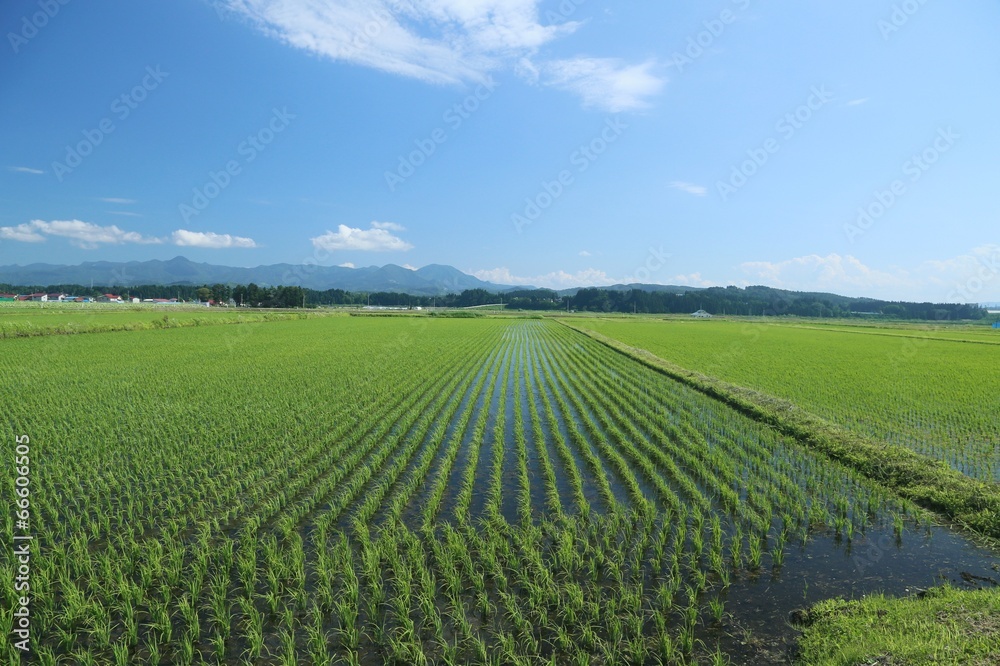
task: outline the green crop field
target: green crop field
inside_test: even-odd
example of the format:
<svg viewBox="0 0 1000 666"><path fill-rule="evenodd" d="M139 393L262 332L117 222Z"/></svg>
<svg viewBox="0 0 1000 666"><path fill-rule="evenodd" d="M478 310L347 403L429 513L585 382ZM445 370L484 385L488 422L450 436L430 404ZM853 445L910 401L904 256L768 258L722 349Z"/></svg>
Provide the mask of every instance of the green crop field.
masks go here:
<svg viewBox="0 0 1000 666"><path fill-rule="evenodd" d="M834 584L855 595L876 583L862 573L906 544L932 543L927 514L870 481L740 413L553 321L514 318L330 317L228 325L0 339L0 386L6 429L30 443L30 522L15 527L13 512L3 514L3 540L31 532L31 664L622 664L757 663L763 653L754 632L787 632L783 610L762 613L756 598L801 604L830 571L847 571ZM5 585L0 625L13 626L18 594ZM0 650L11 663L19 663L14 634L4 631ZM0 565L11 580L18 570L12 559ZM871 554L877 533L886 542Z"/></svg>
<svg viewBox="0 0 1000 666"><path fill-rule="evenodd" d="M117 304L3 303L0 307L0 338L27 337L55 334L70 335L81 333L142 330L217 324L232 324L320 316L328 316L332 313L278 311L265 313L238 309L219 309L182 305Z"/></svg>
<svg viewBox="0 0 1000 666"><path fill-rule="evenodd" d="M914 327L875 328L871 327L773 324L718 320L589 319L574 319L575 324L647 350L682 367L786 399L818 415L860 433L931 456L976 479L1000 482L1000 372L1000 332L984 327L933 329Z"/></svg>

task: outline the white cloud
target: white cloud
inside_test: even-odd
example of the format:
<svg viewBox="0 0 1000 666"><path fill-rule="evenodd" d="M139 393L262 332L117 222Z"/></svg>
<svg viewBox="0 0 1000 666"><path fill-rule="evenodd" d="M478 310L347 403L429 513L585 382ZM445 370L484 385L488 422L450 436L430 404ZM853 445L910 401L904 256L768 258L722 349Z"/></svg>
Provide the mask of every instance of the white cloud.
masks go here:
<svg viewBox="0 0 1000 666"><path fill-rule="evenodd" d="M745 262L738 267L750 283L803 291L831 292L851 296L865 296L889 300L987 302L1000 298L1000 245L987 244L973 249L966 254L940 260L928 260L909 268L894 266L883 268L870 267L855 257L832 254L825 256L809 255L776 262Z"/></svg>
<svg viewBox="0 0 1000 666"><path fill-rule="evenodd" d="M656 63L650 60L638 65L630 65L613 58L580 58L553 61L542 65L543 81L555 87L573 92L582 98L585 107L601 109L612 113L649 107L648 98L658 93L665 81L649 72Z"/></svg>
<svg viewBox="0 0 1000 666"><path fill-rule="evenodd" d="M147 244L161 244L161 238L145 237L138 233L125 231L114 225L102 226L77 220L53 221L32 220L31 222L14 227L0 227L0 238L25 242L39 242L50 236L68 238L73 244L85 249L93 249L102 244L122 244L126 243Z"/></svg>
<svg viewBox="0 0 1000 666"><path fill-rule="evenodd" d="M219 234L212 232L195 232L181 229L172 233L172 240L175 245L187 247L195 247L215 249L236 248L253 248L258 247L252 238L234 236L227 234Z"/></svg>
<svg viewBox="0 0 1000 666"><path fill-rule="evenodd" d="M417 267L407 263L402 264L403 269L404 268L412 271L416 271Z"/></svg>
<svg viewBox="0 0 1000 666"><path fill-rule="evenodd" d="M0 227L0 239L17 241L22 242L45 242L45 237L39 233L36 227L31 224L24 223L14 227Z"/></svg>
<svg viewBox="0 0 1000 666"><path fill-rule="evenodd" d="M496 68L507 58L533 51L561 34L573 31L578 24L569 23L558 26L543 26L538 22L537 0L331 0L324 2L313 0L225 0L225 6L251 21L263 32L288 44L330 58L436 83L452 83L483 80L485 72Z"/></svg>
<svg viewBox="0 0 1000 666"><path fill-rule="evenodd" d="M413 248L411 244L392 234L389 229L374 226L380 224L391 224L393 223L372 223L372 228L367 230L349 227L343 224L339 225L337 232L327 231L327 233L311 240L314 247L330 251L341 250L376 251L405 251Z"/></svg>
<svg viewBox="0 0 1000 666"><path fill-rule="evenodd" d="M582 23L574 21L543 25L540 19L540 0L218 0L220 4L255 25L262 33L294 47L336 60L438 84L475 83L486 81L490 73L507 67L530 82L540 81L579 93L587 105L616 111L642 107L645 97L659 89L661 81L647 72L651 63L629 66L612 59L577 59L533 64L530 59L544 46L579 29Z"/></svg>
<svg viewBox="0 0 1000 666"><path fill-rule="evenodd" d="M858 99L854 99L847 102L846 103L847 106L856 106L861 105L867 102L869 98L860 98Z"/></svg>
<svg viewBox="0 0 1000 666"><path fill-rule="evenodd" d="M696 272L686 275L682 274L673 276L666 281L667 284L671 284L679 286L704 287L724 286L716 281L703 278L700 272Z"/></svg>
<svg viewBox="0 0 1000 666"><path fill-rule="evenodd" d="M498 284L511 285L534 286L544 288L560 289L573 287L604 286L620 283L621 280L613 278L603 271L591 268L572 273L560 270L537 276L516 276L506 267L487 270L482 270L471 272L478 279Z"/></svg>
<svg viewBox="0 0 1000 666"><path fill-rule="evenodd" d="M346 262L338 265L340 267L354 269L352 268L356 268L355 264L354 264L350 262Z"/></svg>
<svg viewBox="0 0 1000 666"><path fill-rule="evenodd" d="M98 198L98 200L103 202L115 204L132 204L137 202L132 199L112 197L105 197L103 198Z"/></svg>
<svg viewBox="0 0 1000 666"><path fill-rule="evenodd" d="M898 269L891 271L878 270L867 266L855 257L833 253L826 256L809 255L776 262L746 262L740 265L741 272L750 280L760 280L767 286L805 291L817 291L841 293L845 295L856 296L864 295L876 288L900 289L911 284L907 273Z"/></svg>
<svg viewBox="0 0 1000 666"><path fill-rule="evenodd" d="M141 214L129 211L105 211L109 214L122 216L133 217L143 217Z"/></svg>
<svg viewBox="0 0 1000 666"><path fill-rule="evenodd" d="M581 250L578 254L582 257L590 257L591 255L590 251L585 250Z"/></svg>
<svg viewBox="0 0 1000 666"><path fill-rule="evenodd" d="M45 173L45 171L27 167L19 166L11 166L13 167L8 167L8 169L15 172L24 173L35 175L41 175Z"/></svg>
<svg viewBox="0 0 1000 666"><path fill-rule="evenodd" d="M404 226L391 222L382 222L374 221L370 224L372 228L377 229L400 232L405 230Z"/></svg>
<svg viewBox="0 0 1000 666"><path fill-rule="evenodd" d="M707 187L693 184L682 181L673 181L669 184L671 188L677 189L692 195L703 197L707 195Z"/></svg>

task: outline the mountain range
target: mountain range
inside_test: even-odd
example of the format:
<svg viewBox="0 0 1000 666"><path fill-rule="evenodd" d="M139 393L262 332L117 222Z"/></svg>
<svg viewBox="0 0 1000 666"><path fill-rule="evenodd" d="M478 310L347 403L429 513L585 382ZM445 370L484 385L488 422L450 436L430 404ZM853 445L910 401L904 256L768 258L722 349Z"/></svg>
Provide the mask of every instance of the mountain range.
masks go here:
<svg viewBox="0 0 1000 666"><path fill-rule="evenodd" d="M432 296L478 289L499 293L535 287L497 284L481 280L448 265L432 264L415 270L392 264L356 268L337 266L319 266L283 264L264 265L251 268L225 266L194 262L181 256L168 260L113 262L106 261L84 262L78 265L61 265L42 263L0 266L0 284L19 286L91 285L105 287L126 287L140 285L178 285L245 284L254 283L260 286L300 286L316 290L340 289L355 292L395 292L421 296ZM615 291L635 289L681 293L698 289L692 287L637 284L619 284L602 288ZM576 295L578 288L559 290L560 295Z"/></svg>
<svg viewBox="0 0 1000 666"><path fill-rule="evenodd" d="M415 295L435 295L479 288L497 292L512 288L483 281L450 266L430 265L414 270L391 264L358 268L283 264L264 265L251 268L223 266L191 261L179 256L169 260L116 262L98 261L69 266L42 263L0 266L0 283L16 286L72 285L119 286L151 285L256 284L260 286L300 286L317 290L339 289L362 292L384 291L409 293Z"/></svg>

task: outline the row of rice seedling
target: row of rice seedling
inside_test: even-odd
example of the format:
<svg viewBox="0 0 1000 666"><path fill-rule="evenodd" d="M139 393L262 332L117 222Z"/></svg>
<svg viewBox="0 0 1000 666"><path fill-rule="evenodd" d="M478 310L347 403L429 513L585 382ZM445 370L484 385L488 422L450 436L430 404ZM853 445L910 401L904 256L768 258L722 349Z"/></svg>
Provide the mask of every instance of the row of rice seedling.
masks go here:
<svg viewBox="0 0 1000 666"><path fill-rule="evenodd" d="M1000 436L995 424L996 397L1000 391L1000 376L988 369L996 367L1000 354L997 336L986 333L924 331L918 327L893 329L891 335L877 329L799 326L729 321L692 322L672 320L585 319L574 323L649 351L680 366L795 402L816 414L862 434L903 446L948 463L951 467L975 479L1000 482Z"/></svg>
<svg viewBox="0 0 1000 666"><path fill-rule="evenodd" d="M38 442L36 531L42 550L31 584L36 596L32 657L39 663L271 664L466 663L678 663L722 656L715 644L732 581L779 575L795 545L831 528L848 540L905 509L877 488L735 412L555 323L538 320L402 321L385 318L342 318L263 325L233 350L218 327L79 337L53 351L37 339L5 340L0 375L25 380L1 385L13 428ZM80 407L76 420L56 421L45 415L66 405ZM5 518L2 529L8 542L14 526ZM162 362L149 363L150 348L163 355Z"/></svg>

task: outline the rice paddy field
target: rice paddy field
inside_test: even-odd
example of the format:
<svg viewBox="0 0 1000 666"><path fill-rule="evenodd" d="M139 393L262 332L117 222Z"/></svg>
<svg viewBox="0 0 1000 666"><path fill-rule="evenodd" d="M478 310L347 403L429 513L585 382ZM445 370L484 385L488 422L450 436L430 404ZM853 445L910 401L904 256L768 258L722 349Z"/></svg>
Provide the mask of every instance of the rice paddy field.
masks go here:
<svg viewBox="0 0 1000 666"><path fill-rule="evenodd" d="M917 326L887 327L772 323L718 320L606 319L576 319L575 324L649 351L680 366L785 399L851 430L939 459L972 478L1000 482L1000 355L1000 331L983 326L925 328Z"/></svg>
<svg viewBox="0 0 1000 666"><path fill-rule="evenodd" d="M28 337L44 335L70 335L82 333L156 329L228 323L232 324L279 320L287 318L305 318L328 313L279 311L262 313L238 309L215 310L189 305L108 304L0 303L0 338Z"/></svg>
<svg viewBox="0 0 1000 666"><path fill-rule="evenodd" d="M0 653L12 663L71 664L790 664L797 632L786 620L794 610L834 596L900 595L944 581L984 581L996 576L996 553L941 525L932 515L770 428L557 322L530 318L328 317L0 339L0 389L5 437L30 437L30 524L16 526L12 510L0 519L5 545L30 532L30 652L24 657L9 630L0 637ZM987 420L964 418L957 398L939 413L935 400L905 412L906 433L963 431L973 443ZM991 470L983 446L961 445L952 456L975 474ZM19 593L3 585L0 625L13 628ZM937 342L947 363L980 345ZM613 332L661 339L656 322ZM19 571L12 557L0 562L5 582ZM5 494L18 496L13 472L4 473ZM952 375L934 383L955 387Z"/></svg>

